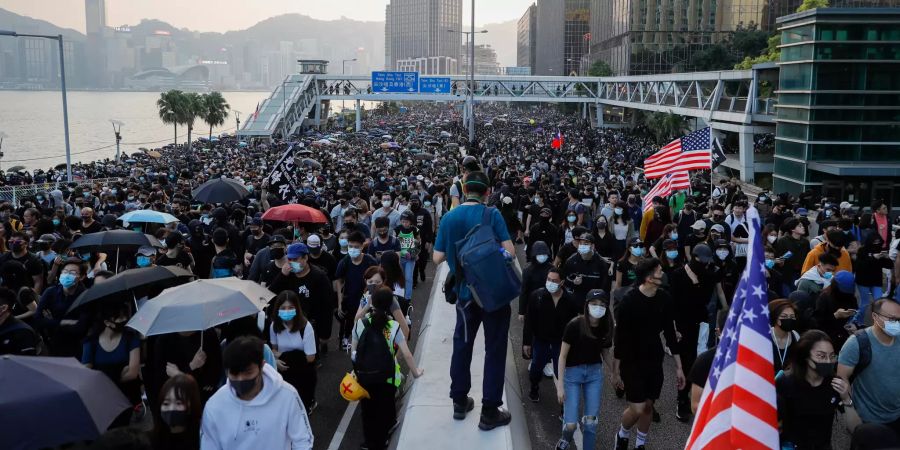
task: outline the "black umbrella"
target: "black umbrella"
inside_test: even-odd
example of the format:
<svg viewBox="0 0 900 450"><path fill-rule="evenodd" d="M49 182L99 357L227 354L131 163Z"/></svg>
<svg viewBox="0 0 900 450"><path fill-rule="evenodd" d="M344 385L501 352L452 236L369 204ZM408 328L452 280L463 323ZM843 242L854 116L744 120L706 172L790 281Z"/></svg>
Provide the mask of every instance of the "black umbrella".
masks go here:
<svg viewBox="0 0 900 450"><path fill-rule="evenodd" d="M120 300L132 300L135 296L130 291L150 285L154 288L164 289L182 284L190 281L194 278L194 274L184 269L174 266L154 266L142 268L129 269L118 274L101 283L96 283L89 289L83 292L73 303L68 311L70 312L88 303L103 301Z"/></svg>
<svg viewBox="0 0 900 450"><path fill-rule="evenodd" d="M443 145L439 142L437 141L429 141L425 143L425 145L430 146L439 146Z"/></svg>
<svg viewBox="0 0 900 450"><path fill-rule="evenodd" d="M95 439L106 430L116 417L132 405L110 379L102 372L89 369L73 358L40 357L5 355L0 358L0 423L4 431L0 435L0 449L33 449L53 447L75 442Z"/></svg>
<svg viewBox="0 0 900 450"><path fill-rule="evenodd" d="M425 152L417 154L412 157L416 160L431 160L435 159L435 155L434 155L430 153L423 153Z"/></svg>
<svg viewBox="0 0 900 450"><path fill-rule="evenodd" d="M129 230L111 230L83 235L69 247L72 249L81 248L89 248L93 250L117 248L125 246L132 246L137 247L144 246L163 247L159 241L153 236L142 233Z"/></svg>
<svg viewBox="0 0 900 450"><path fill-rule="evenodd" d="M226 203L240 200L250 195L250 192L241 184L234 180L223 177L211 180L201 185L192 191L192 196L195 201L207 203Z"/></svg>
<svg viewBox="0 0 900 450"><path fill-rule="evenodd" d="M305 158L301 160L301 165L304 166L311 167L317 169L321 169L322 165L317 161L313 159L309 158Z"/></svg>
<svg viewBox="0 0 900 450"><path fill-rule="evenodd" d="M60 163L62 164L58 164L53 168L57 170L62 170L67 168L67 167L66 163Z"/></svg>

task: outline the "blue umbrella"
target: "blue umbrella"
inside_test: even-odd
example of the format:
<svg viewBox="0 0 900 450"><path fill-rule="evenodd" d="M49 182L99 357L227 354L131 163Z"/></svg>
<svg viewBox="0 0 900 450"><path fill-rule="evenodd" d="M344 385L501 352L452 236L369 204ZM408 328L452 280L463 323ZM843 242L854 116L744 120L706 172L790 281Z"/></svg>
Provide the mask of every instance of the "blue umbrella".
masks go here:
<svg viewBox="0 0 900 450"><path fill-rule="evenodd" d="M60 446L64 444L95 439L104 432L118 415L132 406L112 381L102 372L89 369L73 358L42 357L5 355L0 358L0 427L3 431L0 435L0 448L26 450Z"/></svg>
<svg viewBox="0 0 900 450"><path fill-rule="evenodd" d="M155 223L166 224L180 221L179 219L170 214L153 210L137 210L123 214L118 220L130 223Z"/></svg>
<svg viewBox="0 0 900 450"><path fill-rule="evenodd" d="M249 144L246 142L241 141L241 142L238 143L238 145L240 148L244 148L248 146Z"/></svg>

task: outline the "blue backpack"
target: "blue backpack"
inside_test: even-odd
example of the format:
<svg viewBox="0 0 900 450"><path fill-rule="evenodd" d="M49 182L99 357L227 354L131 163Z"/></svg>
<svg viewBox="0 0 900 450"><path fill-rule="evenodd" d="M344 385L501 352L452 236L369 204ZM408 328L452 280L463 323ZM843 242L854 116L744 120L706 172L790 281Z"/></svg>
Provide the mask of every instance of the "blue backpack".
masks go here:
<svg viewBox="0 0 900 450"><path fill-rule="evenodd" d="M491 213L495 208L484 207L481 223L472 228L464 238L455 243L457 264L456 273L458 299L464 303L473 299L484 311L491 312L506 306L519 296L522 285L522 275L514 259L510 259L502 246L491 225Z"/></svg>

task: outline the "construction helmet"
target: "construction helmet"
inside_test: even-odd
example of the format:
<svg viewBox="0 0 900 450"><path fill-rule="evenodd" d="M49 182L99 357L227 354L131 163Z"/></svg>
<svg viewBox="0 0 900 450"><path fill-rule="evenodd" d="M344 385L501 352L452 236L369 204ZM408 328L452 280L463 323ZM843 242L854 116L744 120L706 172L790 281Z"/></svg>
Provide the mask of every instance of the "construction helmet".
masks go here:
<svg viewBox="0 0 900 450"><path fill-rule="evenodd" d="M354 374L348 372L341 381L340 386L340 393L342 397L348 401L357 401L365 398L369 398L369 394L358 382Z"/></svg>

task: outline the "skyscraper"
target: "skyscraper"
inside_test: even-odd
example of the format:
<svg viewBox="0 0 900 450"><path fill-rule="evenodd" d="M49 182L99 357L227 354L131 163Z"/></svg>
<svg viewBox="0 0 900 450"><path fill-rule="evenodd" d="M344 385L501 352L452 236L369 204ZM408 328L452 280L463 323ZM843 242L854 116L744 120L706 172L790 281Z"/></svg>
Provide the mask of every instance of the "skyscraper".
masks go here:
<svg viewBox="0 0 900 450"><path fill-rule="evenodd" d="M107 27L105 0L85 0L86 22L86 34L91 35L89 34L101 33Z"/></svg>
<svg viewBox="0 0 900 450"><path fill-rule="evenodd" d="M590 0L538 0L536 8L537 12L537 40L536 61L532 73L536 75L563 76L580 72L580 65L582 56L587 53L589 43L587 39L590 28Z"/></svg>
<svg viewBox="0 0 900 450"><path fill-rule="evenodd" d="M86 75L93 83L104 87L109 85L109 78L107 70L106 44L105 40L107 31L106 10L105 0L85 0L86 36L87 34L86 57L87 61L86 68Z"/></svg>
<svg viewBox="0 0 900 450"><path fill-rule="evenodd" d="M517 23L517 67L525 67L534 68L536 63L537 31L537 9L536 4L531 4Z"/></svg>
<svg viewBox="0 0 900 450"><path fill-rule="evenodd" d="M391 0L386 9L385 36L385 70L396 70L398 60L435 57L449 57L459 61L460 51L462 20L462 0Z"/></svg>

